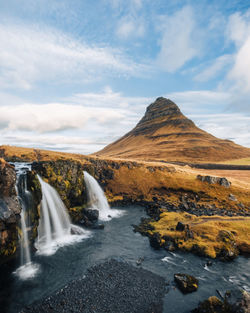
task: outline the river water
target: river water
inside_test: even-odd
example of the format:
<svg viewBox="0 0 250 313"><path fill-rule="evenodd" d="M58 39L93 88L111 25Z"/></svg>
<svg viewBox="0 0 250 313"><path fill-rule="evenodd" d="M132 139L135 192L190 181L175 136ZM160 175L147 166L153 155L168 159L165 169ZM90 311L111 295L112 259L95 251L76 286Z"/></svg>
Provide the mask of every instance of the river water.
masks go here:
<svg viewBox="0 0 250 313"><path fill-rule="evenodd" d="M40 266L40 271L34 278L24 281L15 276L13 272L18 265L19 260L14 260L7 264L0 266L0 312L17 312L23 307L49 295L62 287L72 280L82 277L88 268L109 258L114 258L133 263L136 267L136 262L140 257L144 257L142 267L166 278L167 283L164 301L164 312L175 313L186 313L197 306L198 302L216 294L216 288L223 294L227 290L237 287L250 291L250 258L240 257L233 261L228 263L216 261L209 267L204 266L208 259L198 257L191 254L178 252L172 253L162 250L157 251L150 247L148 239L133 231L132 224L137 224L145 214L144 209L136 206L130 206L125 208L116 208L125 211L121 217L104 222L105 226L104 230L93 230L90 237L74 244L62 247L51 256L38 255L33 252L32 260ZM197 277L200 283L198 291L184 296L173 284L173 275L178 272L191 274Z"/></svg>

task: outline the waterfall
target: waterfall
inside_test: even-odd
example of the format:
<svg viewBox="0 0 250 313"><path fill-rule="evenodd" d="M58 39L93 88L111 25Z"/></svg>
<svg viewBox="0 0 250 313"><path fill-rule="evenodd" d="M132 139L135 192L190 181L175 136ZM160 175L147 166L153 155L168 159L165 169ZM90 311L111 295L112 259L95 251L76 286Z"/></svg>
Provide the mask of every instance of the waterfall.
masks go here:
<svg viewBox="0 0 250 313"><path fill-rule="evenodd" d="M32 209L32 197L31 193L27 190L27 173L30 169L30 165L22 163L14 163L17 174L17 180L16 189L19 201L21 208L21 229L22 231L19 239L20 241L20 246L21 264L19 268L14 272L18 277L22 279L28 279L34 277L39 270L39 266L31 261L30 248L30 244L28 231L30 226L29 210Z"/></svg>
<svg viewBox="0 0 250 313"><path fill-rule="evenodd" d="M123 215L124 212L115 209L111 209L109 205L106 197L102 189L98 183L93 176L91 176L88 172L84 171L84 178L86 186L87 191L88 203L90 209L95 209L99 211L99 219L103 221L107 221L114 217L118 217L122 215Z"/></svg>
<svg viewBox="0 0 250 313"><path fill-rule="evenodd" d="M40 217L38 229L38 237L35 245L37 249L39 254L51 255L61 246L69 244L73 242L81 240L83 238L89 237L90 232L82 229L82 228L75 225L72 225L66 208L59 195L55 189L47 183L37 174L42 190L42 196Z"/></svg>

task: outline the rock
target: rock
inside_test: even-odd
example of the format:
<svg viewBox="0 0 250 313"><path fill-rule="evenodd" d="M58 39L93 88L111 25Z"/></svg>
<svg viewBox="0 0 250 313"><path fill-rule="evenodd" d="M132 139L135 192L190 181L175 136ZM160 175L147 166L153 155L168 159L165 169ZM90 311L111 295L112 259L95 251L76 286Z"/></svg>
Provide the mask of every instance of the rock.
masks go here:
<svg viewBox="0 0 250 313"><path fill-rule="evenodd" d="M167 238L165 235L163 238L165 241L164 247L165 249L166 250L171 252L176 250L176 248L175 244L171 238Z"/></svg>
<svg viewBox="0 0 250 313"><path fill-rule="evenodd" d="M83 213L87 218L90 222L94 223L97 222L99 215L99 211L94 209L85 209L84 208Z"/></svg>
<svg viewBox="0 0 250 313"><path fill-rule="evenodd" d="M81 206L86 202L86 196L84 179L83 166L80 162L72 160L59 160L52 161L32 162L32 169L42 177L46 179L50 185L51 185L56 189L65 205L68 209L76 207ZM69 211L70 215L72 213ZM78 221L80 221L80 216Z"/></svg>
<svg viewBox="0 0 250 313"><path fill-rule="evenodd" d="M228 199L232 201L237 201L237 199L233 194L229 194L229 195Z"/></svg>
<svg viewBox="0 0 250 313"><path fill-rule="evenodd" d="M215 296L211 296L213 297L210 297L206 300L200 303L199 304L198 308L192 310L192 313L225 313L227 312L223 311L223 302Z"/></svg>
<svg viewBox="0 0 250 313"><path fill-rule="evenodd" d="M155 248L156 249L160 249L161 247L161 238L159 233L154 233L153 235L149 237L149 239L151 247Z"/></svg>
<svg viewBox="0 0 250 313"><path fill-rule="evenodd" d="M234 235L230 232L225 230L220 230L217 239L219 241L223 241L223 247L217 256L221 259L226 261L231 260L238 256L239 252L239 251L237 248L237 247Z"/></svg>
<svg viewBox="0 0 250 313"><path fill-rule="evenodd" d="M203 182L206 182L210 184L218 184L227 188L229 188L231 186L231 182L226 179L227 178L222 177L208 176L209 175L204 176L200 175L197 175L197 179Z"/></svg>
<svg viewBox="0 0 250 313"><path fill-rule="evenodd" d="M16 174L13 166L9 164L2 159L0 159L0 262L4 261L5 257L13 255L17 249L18 241L17 223L20 217L21 208L18 201L15 187L16 185Z"/></svg>
<svg viewBox="0 0 250 313"><path fill-rule="evenodd" d="M250 293L242 290L234 290L226 292L224 302L225 309L232 313L249 313L250 311Z"/></svg>
<svg viewBox="0 0 250 313"><path fill-rule="evenodd" d="M186 225L186 230L185 228L186 235L186 239L193 239L194 237L193 231L189 228L189 225Z"/></svg>
<svg viewBox="0 0 250 313"><path fill-rule="evenodd" d="M195 277L191 276L192 275L177 273L179 274L175 274L174 277L176 283L180 290L184 293L188 293L196 291L198 288L198 281Z"/></svg>
<svg viewBox="0 0 250 313"><path fill-rule="evenodd" d="M249 313L250 311L250 293L246 292L247 291L240 290L236 289L238 290L228 291L226 292L225 297L220 300L215 296L213 296L202 302L200 302L198 308L192 310L192 313Z"/></svg>
<svg viewBox="0 0 250 313"><path fill-rule="evenodd" d="M220 178L219 183L220 185L225 187L228 188L231 186L231 182L227 180L227 179L223 177L224 178Z"/></svg>
<svg viewBox="0 0 250 313"><path fill-rule="evenodd" d="M181 223L183 222L178 222L176 228L177 231L184 231L185 227L185 224Z"/></svg>
<svg viewBox="0 0 250 313"><path fill-rule="evenodd" d="M141 265L144 260L144 257L140 257L136 262L137 266Z"/></svg>

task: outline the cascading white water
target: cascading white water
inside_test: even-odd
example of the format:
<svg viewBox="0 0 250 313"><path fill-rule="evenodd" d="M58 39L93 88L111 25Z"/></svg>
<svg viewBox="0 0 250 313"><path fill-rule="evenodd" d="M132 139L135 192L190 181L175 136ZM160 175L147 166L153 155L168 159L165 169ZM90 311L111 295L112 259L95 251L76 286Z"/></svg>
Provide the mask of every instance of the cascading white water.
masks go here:
<svg viewBox="0 0 250 313"><path fill-rule="evenodd" d="M18 196L19 201L21 208L21 228L22 232L20 236L21 264L19 268L14 272L18 277L22 279L28 279L34 277L39 270L39 266L31 261L30 248L30 244L28 236L28 232L29 224L29 211L31 204L32 195L30 193L27 188L27 179L26 174L30 169L30 165L21 163L19 164L15 164L15 168L17 173L17 182L16 189Z"/></svg>
<svg viewBox="0 0 250 313"><path fill-rule="evenodd" d="M56 190L42 179L39 175L37 175L42 189L42 197L40 217L38 229L38 238L36 242L36 248L38 249L38 253L48 255L53 254L59 247L82 239L83 238L89 237L90 233L75 225L72 225L66 208Z"/></svg>
<svg viewBox="0 0 250 313"><path fill-rule="evenodd" d="M99 211L99 219L103 221L107 221L114 217L119 217L124 214L124 211L120 211L115 209L111 209L109 205L106 197L102 189L98 183L93 176L91 176L88 172L84 171L84 178L86 186L88 199L88 204L90 209L95 209Z"/></svg>

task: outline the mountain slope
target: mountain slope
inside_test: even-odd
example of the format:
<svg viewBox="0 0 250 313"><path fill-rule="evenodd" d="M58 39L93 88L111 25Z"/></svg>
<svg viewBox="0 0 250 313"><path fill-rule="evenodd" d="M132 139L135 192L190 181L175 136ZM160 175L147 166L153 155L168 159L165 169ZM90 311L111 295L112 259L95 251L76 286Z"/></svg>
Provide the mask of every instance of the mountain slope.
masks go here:
<svg viewBox="0 0 250 313"><path fill-rule="evenodd" d="M97 156L151 160L181 161L188 162L217 162L235 159L245 158L250 156L250 149L240 146L229 140L225 140L219 139L204 131L199 128L189 119L184 116L176 104L170 100L160 97L153 103L149 105L144 116L139 122L134 129L121 138L95 154Z"/></svg>

